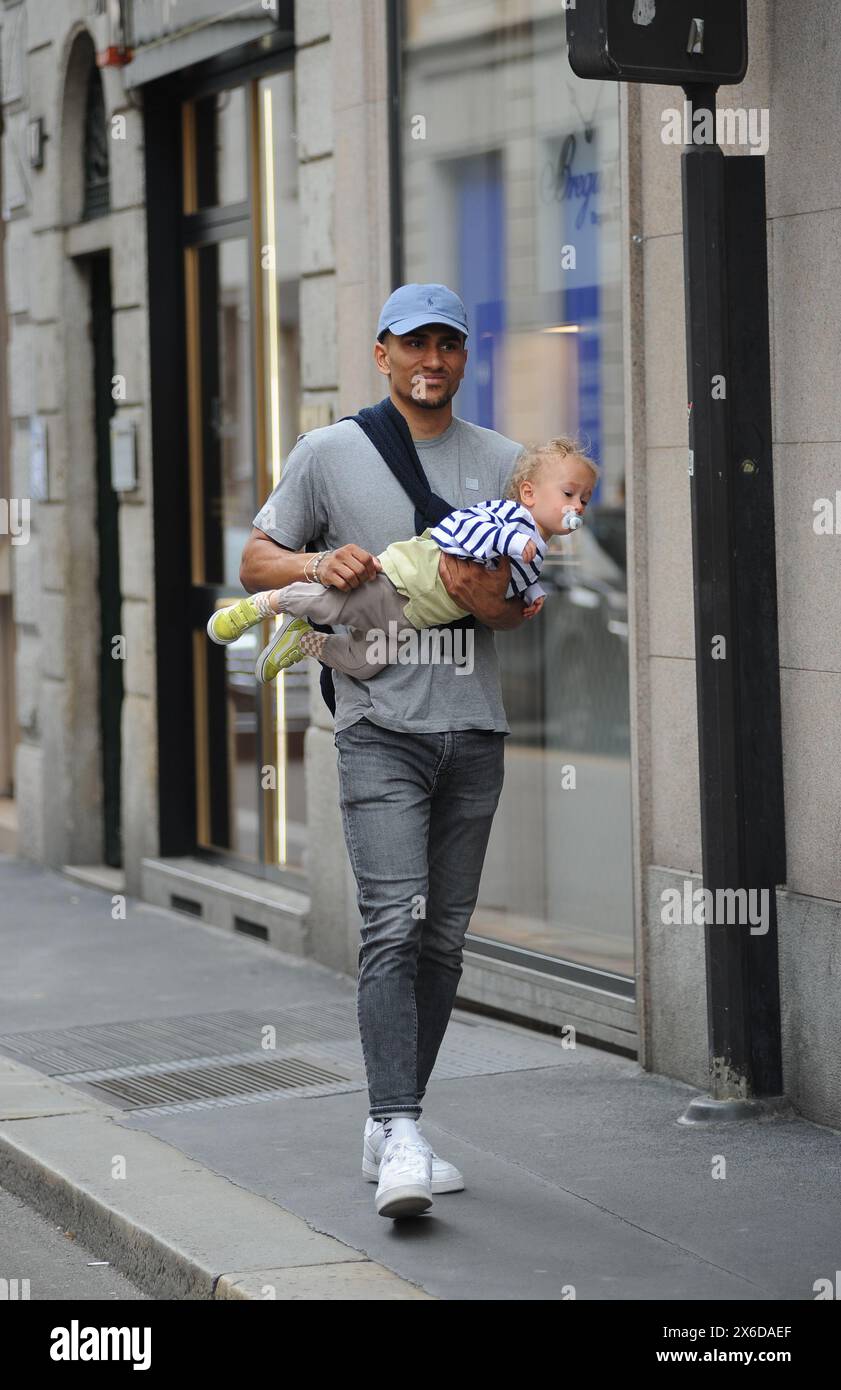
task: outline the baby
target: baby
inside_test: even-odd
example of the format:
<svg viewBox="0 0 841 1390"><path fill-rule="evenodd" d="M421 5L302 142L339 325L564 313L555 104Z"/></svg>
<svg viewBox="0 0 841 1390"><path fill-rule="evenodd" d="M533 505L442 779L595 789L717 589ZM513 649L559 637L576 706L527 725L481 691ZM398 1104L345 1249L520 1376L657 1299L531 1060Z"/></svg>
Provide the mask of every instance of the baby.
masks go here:
<svg viewBox="0 0 841 1390"><path fill-rule="evenodd" d="M467 616L447 592L438 572L441 551L496 568L500 557L509 557L512 577L505 595L542 608L545 592L537 581L550 537L578 527L600 471L595 463L571 438L557 437L542 445L528 447L518 460L504 497L450 512L441 522L409 540L392 543L375 558L378 575L355 589L342 590L319 581L316 573L325 551L314 557L312 579L250 596L215 612L208 621L207 632L215 643L229 644L266 617L283 613L285 618L257 660L255 671L259 683L269 684L281 670L309 656L357 679L371 679L389 663L375 658L381 654L372 647L369 635L439 626ZM347 627L350 631L331 634L314 630L306 620Z"/></svg>

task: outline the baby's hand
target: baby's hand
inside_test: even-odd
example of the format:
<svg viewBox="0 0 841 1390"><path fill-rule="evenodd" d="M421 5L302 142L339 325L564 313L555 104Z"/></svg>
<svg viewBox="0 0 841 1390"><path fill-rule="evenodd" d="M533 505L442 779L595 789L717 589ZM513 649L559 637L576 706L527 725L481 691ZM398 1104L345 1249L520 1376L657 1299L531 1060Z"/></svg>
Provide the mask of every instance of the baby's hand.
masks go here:
<svg viewBox="0 0 841 1390"><path fill-rule="evenodd" d="M533 560L537 551L536 543L533 539L529 539L524 547L522 554L523 560L529 563Z"/></svg>
<svg viewBox="0 0 841 1390"><path fill-rule="evenodd" d="M545 600L545 596L541 595L530 604L524 608L523 617L529 619L537 615L543 607Z"/></svg>

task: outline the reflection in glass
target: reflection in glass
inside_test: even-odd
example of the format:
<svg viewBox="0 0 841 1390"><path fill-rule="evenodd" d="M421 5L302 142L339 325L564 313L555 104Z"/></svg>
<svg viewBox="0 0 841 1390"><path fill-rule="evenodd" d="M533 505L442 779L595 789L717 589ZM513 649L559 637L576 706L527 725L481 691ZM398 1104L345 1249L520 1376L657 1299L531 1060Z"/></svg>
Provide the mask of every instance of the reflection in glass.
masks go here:
<svg viewBox="0 0 841 1390"><path fill-rule="evenodd" d="M298 157L294 123L294 75L290 70L260 79L257 90L262 192L260 262L261 267L263 436L268 492L278 483L283 461L295 444L300 431L299 238ZM309 683L307 670L294 669L282 672L270 690L271 745L266 757L276 768L276 789L270 858L280 866L302 867L306 826L306 804L303 757L304 733L308 723Z"/></svg>
<svg viewBox="0 0 841 1390"><path fill-rule="evenodd" d="M198 209L244 201L247 195L246 95L242 86L212 94L195 102L196 142L196 188Z"/></svg>
<svg viewBox="0 0 841 1390"><path fill-rule="evenodd" d="M307 670L284 673L272 687L257 686L253 673L257 655L271 635L266 622L224 648L210 642L196 618L212 592L219 607L241 598L240 559L256 513L275 482L300 430L298 204L293 78L284 72L184 105L185 286L188 332L188 399L190 446L194 682L197 762L197 835L200 845L258 863L301 869L307 820L302 747L310 707ZM229 209L224 216L193 216L217 207Z"/></svg>
<svg viewBox="0 0 841 1390"><path fill-rule="evenodd" d="M203 411L205 582L238 586L240 559L254 513L254 446L252 417L248 253L247 240L237 238L199 248L200 343Z"/></svg>
<svg viewBox="0 0 841 1390"><path fill-rule="evenodd" d="M257 627L224 648L205 640L207 671L207 709L209 833L208 847L224 850L250 861L260 861L259 788L255 773L259 760L257 697L253 669L259 649ZM220 601L220 605L234 601L234 595Z"/></svg>
<svg viewBox="0 0 841 1390"><path fill-rule="evenodd" d="M286 867L303 868L307 832L304 751L304 736L309 723L310 694L309 669L310 663L306 662L283 672L269 688L270 714L270 728L274 730L275 746L274 764L277 768L276 807L277 811L274 861Z"/></svg>
<svg viewBox="0 0 841 1390"><path fill-rule="evenodd" d="M299 218L297 149L294 126L294 73L284 72L259 81L258 98L261 123L261 151L264 192L262 212L261 260L263 275L263 320L267 456L272 486L279 480L281 463L295 443L299 432L300 375L299 298Z"/></svg>
<svg viewBox="0 0 841 1390"><path fill-rule="evenodd" d="M523 0L515 6L428 0L403 0L403 112L426 113L422 140L403 122L404 281L449 283L465 299L470 327L466 375L454 405L457 415L524 443L579 432L603 470L581 532L554 542L542 575L547 601L538 618L496 638L511 736L506 742L506 775L471 933L632 976L633 958L627 611L625 545L618 94L614 84L579 81L568 68L563 0Z"/></svg>

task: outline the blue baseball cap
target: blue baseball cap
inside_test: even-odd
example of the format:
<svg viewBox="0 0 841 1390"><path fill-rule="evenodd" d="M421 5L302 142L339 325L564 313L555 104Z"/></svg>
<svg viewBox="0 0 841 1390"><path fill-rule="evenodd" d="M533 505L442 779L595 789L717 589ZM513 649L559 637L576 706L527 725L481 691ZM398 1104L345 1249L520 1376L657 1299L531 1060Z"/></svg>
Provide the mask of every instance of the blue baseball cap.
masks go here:
<svg viewBox="0 0 841 1390"><path fill-rule="evenodd" d="M404 334L427 324L443 324L458 330L466 336L468 331L466 309L460 297L444 285L435 283L425 284L412 283L398 287L387 300L380 314L377 331L377 338L387 329L397 335Z"/></svg>

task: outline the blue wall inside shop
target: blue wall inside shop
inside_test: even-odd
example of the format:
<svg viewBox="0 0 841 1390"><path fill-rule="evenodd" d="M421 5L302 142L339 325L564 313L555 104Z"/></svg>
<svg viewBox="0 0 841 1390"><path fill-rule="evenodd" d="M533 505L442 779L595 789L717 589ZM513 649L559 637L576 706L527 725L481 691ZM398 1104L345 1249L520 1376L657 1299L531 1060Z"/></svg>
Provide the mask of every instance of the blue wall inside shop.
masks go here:
<svg viewBox="0 0 841 1390"><path fill-rule="evenodd" d="M458 413L462 418L488 428L498 428L495 419L494 347L499 345L505 326L505 208L501 161L497 154L458 162L456 167L458 239L458 290L466 306L468 317L468 364L458 400Z"/></svg>

